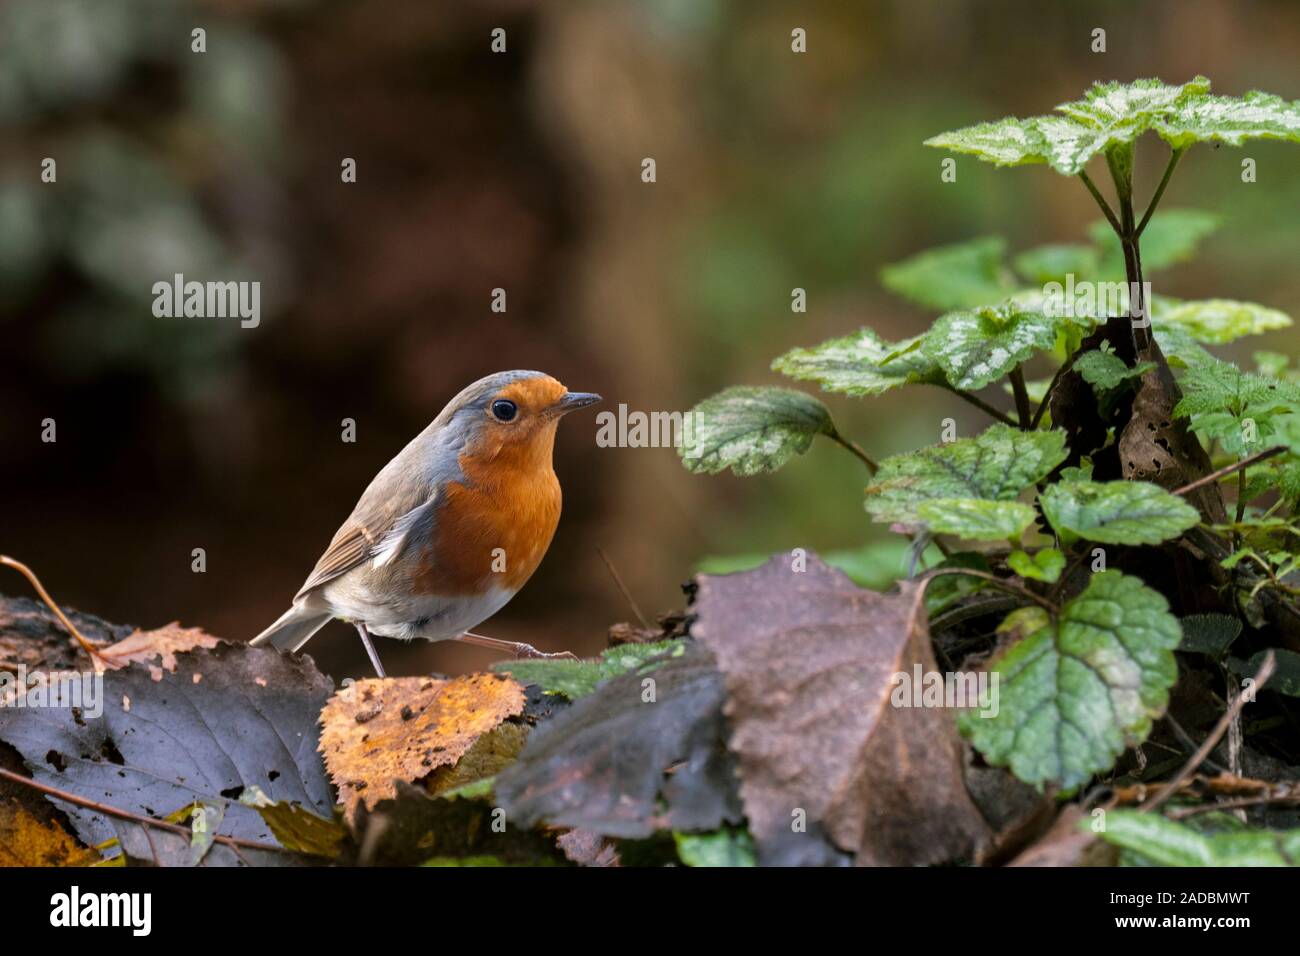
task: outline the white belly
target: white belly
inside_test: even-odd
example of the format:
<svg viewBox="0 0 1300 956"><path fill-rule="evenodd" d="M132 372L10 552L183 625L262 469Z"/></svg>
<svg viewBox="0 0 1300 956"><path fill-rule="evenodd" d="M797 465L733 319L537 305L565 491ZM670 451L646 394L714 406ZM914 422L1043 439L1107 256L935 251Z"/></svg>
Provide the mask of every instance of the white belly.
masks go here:
<svg viewBox="0 0 1300 956"><path fill-rule="evenodd" d="M453 639L473 628L499 611L515 595L513 591L495 587L480 596L445 596L419 595L397 601L372 593L360 575L345 575L323 587L321 595L335 616L348 621L364 623L371 634L405 640L419 638L432 641Z"/></svg>

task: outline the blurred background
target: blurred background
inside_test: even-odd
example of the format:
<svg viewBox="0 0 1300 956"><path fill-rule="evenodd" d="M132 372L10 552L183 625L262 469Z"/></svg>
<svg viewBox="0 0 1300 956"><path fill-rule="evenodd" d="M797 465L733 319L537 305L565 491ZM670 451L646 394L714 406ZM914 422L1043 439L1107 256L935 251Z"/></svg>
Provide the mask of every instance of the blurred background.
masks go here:
<svg viewBox="0 0 1300 956"><path fill-rule="evenodd" d="M2 0L0 33L0 550L30 563L61 603L148 628L176 619L234 640L251 637L281 612L371 477L467 382L500 368L536 368L637 411L683 410L725 384L778 382L767 366L778 353L869 325L891 339L920 332L934 317L887 296L876 279L881 266L929 246L1000 232L1015 250L1042 242L1079 240L1098 213L1083 188L1041 167L1005 171L960 158L957 183L940 183L940 154L920 144L933 133L1004 115L1043 113L1100 79L1211 77L1219 93L1258 88L1299 99L1300 6L1292 2L762 2L758 0L473 0ZM688 476L672 450L597 448L593 414L567 419L555 453L566 506L552 551L531 583L482 633L590 654L604 646L606 626L632 614L596 553L602 547L649 614L682 606L679 585L708 557L806 548L852 550L879 538L861 509L862 465L826 442L778 474L747 480ZM1226 218L1196 262L1166 274L1157 293L1246 298L1300 315L1300 154L1286 145L1253 142L1244 150L1196 148L1183 160L1164 205L1214 209ZM841 428L877 457L935 442L943 415L979 428L979 413L934 390L908 390L868 403L826 396ZM187 279L260 280L262 323L154 318L151 285L180 271ZM480 648L380 646L390 674L483 667L493 656ZM335 622L309 648L335 676L369 673L353 631ZM1165 162L1165 148L1150 136L1139 145L1139 195L1147 196ZM1245 344L1294 353L1294 335ZM1257 159L1258 183L1240 182L1240 159ZM57 184L40 182L42 158L57 158ZM791 313L792 288L807 289L807 313ZM793 28L806 29L808 53L791 53ZM357 160L357 183L340 182L343 158ZM489 310L495 287L507 289L508 312ZM507 53L490 52L491 30L506 30ZM656 159L657 183L641 182L642 158ZM193 28L206 30L207 53L190 52ZM342 419L356 419L357 442L341 442ZM57 443L40 441L44 418L57 421ZM192 549L206 549L207 572L191 571ZM1090 51L1096 27L1107 30L1107 53ZM31 593L16 574L0 590Z"/></svg>

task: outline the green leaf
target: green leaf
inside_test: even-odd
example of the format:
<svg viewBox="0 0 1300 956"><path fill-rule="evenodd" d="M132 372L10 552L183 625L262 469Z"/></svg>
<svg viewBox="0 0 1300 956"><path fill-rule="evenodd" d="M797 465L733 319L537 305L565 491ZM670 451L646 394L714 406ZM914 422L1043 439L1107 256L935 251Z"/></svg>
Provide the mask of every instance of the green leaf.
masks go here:
<svg viewBox="0 0 1300 956"><path fill-rule="evenodd" d="M1073 367L1094 390L1106 391L1115 388L1127 379L1140 376L1155 366L1152 362L1143 362L1130 369L1114 352L1095 349L1084 353L1077 358Z"/></svg>
<svg viewBox="0 0 1300 956"><path fill-rule="evenodd" d="M737 475L746 476L777 469L794 456L806 452L816 434L831 434L834 430L829 412L820 401L802 392L778 388L732 387L698 404L689 415L679 452L686 468L692 472L714 474L729 468Z"/></svg>
<svg viewBox="0 0 1300 956"><path fill-rule="evenodd" d="M999 237L982 237L962 243L931 249L897 263L885 266L881 271L881 283L891 291L917 304L939 310L970 308L1000 302L1015 288L1004 266L1005 240Z"/></svg>
<svg viewBox="0 0 1300 956"><path fill-rule="evenodd" d="M865 508L876 521L921 524L919 509L925 501L936 498L985 499L992 501L1013 501L1023 489L1046 477L1066 456L1065 437L1062 431L1027 432L997 423L975 437L929 447L883 460L873 483L866 490Z"/></svg>
<svg viewBox="0 0 1300 956"><path fill-rule="evenodd" d="M1065 556L1057 548L1041 548L1032 556L1021 550L1012 550L1006 561L1012 571L1024 578L1042 581L1046 583L1055 583L1065 567Z"/></svg>
<svg viewBox="0 0 1300 956"><path fill-rule="evenodd" d="M1240 97L1209 95L1188 98L1180 102L1173 110L1161 115L1154 124L1156 131L1174 148L1182 148L1196 142L1218 142L1237 147L1248 139L1262 138L1300 142L1300 104L1288 102L1277 96L1259 91L1251 91Z"/></svg>
<svg viewBox="0 0 1300 956"><path fill-rule="evenodd" d="M1211 833L1203 833L1187 825L1169 820L1157 814L1115 808L1105 813L1106 828L1098 835L1108 843L1136 853L1155 865L1185 867L1218 867L1241 866L1271 867L1300 865L1300 830L1282 831L1242 829Z"/></svg>
<svg viewBox="0 0 1300 956"><path fill-rule="evenodd" d="M577 699L593 692L601 682L617 675L641 668L654 658L680 655L683 651L683 642L675 639L645 644L628 644L608 649L597 658L577 661L558 659L525 659L502 661L492 665L492 671L499 673L507 673L522 684L538 684L546 693L559 693L571 699Z"/></svg>
<svg viewBox="0 0 1300 956"><path fill-rule="evenodd" d="M974 310L949 312L939 318L922 340L921 350L942 369L953 386L962 389L978 390L1011 371L1036 351L1050 349L1056 340L1058 331L1073 320L1065 317L1050 316L1040 311L1023 309L1014 302Z"/></svg>
<svg viewBox="0 0 1300 956"><path fill-rule="evenodd" d="M1174 411L1176 416L1189 418L1192 429L1203 436L1218 440L1225 452L1240 454L1264 443L1280 424L1278 416L1300 407L1300 384L1244 372L1231 363L1210 358L1189 366L1179 381L1184 394ZM1248 442L1247 420L1253 423L1254 442Z"/></svg>
<svg viewBox="0 0 1300 956"><path fill-rule="evenodd" d="M1186 616L1180 619L1183 637L1178 649L1185 652L1206 654L1216 659L1222 657L1235 639L1241 634L1243 627L1241 620L1233 615L1217 613L1206 613Z"/></svg>
<svg viewBox="0 0 1300 956"><path fill-rule="evenodd" d="M1008 766L1018 779L1037 785L1054 782L1066 790L1077 789L1095 774L1108 771L1125 748L1144 741L1155 718L1162 714L1178 671L1173 652L1180 639L1179 626L1164 597L1135 578L1113 570L1095 574L1085 592L1066 604L1057 623L1050 620L1003 652L989 667L997 676L996 715L983 717L978 710L961 713L959 727L992 766Z"/></svg>
<svg viewBox="0 0 1300 956"><path fill-rule="evenodd" d="M851 335L826 341L815 347L795 349L777 358L771 368L794 379L816 381L824 390L856 396L874 396L906 384L944 384L945 377L935 362L915 347L919 337L892 344L885 341L868 328Z"/></svg>
<svg viewBox="0 0 1300 956"><path fill-rule="evenodd" d="M1043 511L1054 529L1067 541L1079 538L1103 543L1132 545L1153 544L1176 537L1200 521L1199 512L1181 498L1152 483L1139 481L1118 480L1106 482L1082 481L1062 481L1049 486L1039 495Z"/></svg>
<svg viewBox="0 0 1300 956"><path fill-rule="evenodd" d="M725 828L714 832L703 834L692 834L675 831L673 835L679 857L684 864L694 867L752 867L757 865L755 850L752 838L746 830Z"/></svg>
<svg viewBox="0 0 1300 956"><path fill-rule="evenodd" d="M1049 244L1032 249L1018 255L1014 261L1015 270L1029 282L1039 285L1054 281L1064 283L1071 274L1078 280L1090 277L1097 273L1100 261L1099 251L1093 247L1079 244Z"/></svg>
<svg viewBox="0 0 1300 956"><path fill-rule="evenodd" d="M934 533L955 535L970 541L1018 539L1034 520L1037 513L1029 505L1015 501L995 501L967 498L935 498L919 503L916 514Z"/></svg>
<svg viewBox="0 0 1300 956"><path fill-rule="evenodd" d="M1152 323L1183 327L1196 341L1208 344L1226 344L1244 336L1255 335L1290 327L1293 321L1285 313L1253 303L1219 299L1178 302L1166 299L1153 304Z"/></svg>
<svg viewBox="0 0 1300 956"><path fill-rule="evenodd" d="M1057 106L1059 114L1023 119L1009 118L993 123L985 123L933 137L925 144L972 155L1001 166L1046 162L1063 175L1078 175L1090 158L1112 147L1132 142L1161 117L1174 115L1173 111L1189 99L1209 93L1209 81L1201 76L1182 86L1170 86L1156 79L1141 79L1129 84L1095 84L1081 100Z"/></svg>
<svg viewBox="0 0 1300 956"><path fill-rule="evenodd" d="M1202 240L1218 228L1222 220L1218 215L1204 211L1188 209L1163 209L1148 222L1141 238L1142 265L1145 276L1190 260L1195 254ZM1089 237L1103 250L1097 273L1101 279L1127 281L1121 246L1108 221L1096 220L1088 228Z"/></svg>

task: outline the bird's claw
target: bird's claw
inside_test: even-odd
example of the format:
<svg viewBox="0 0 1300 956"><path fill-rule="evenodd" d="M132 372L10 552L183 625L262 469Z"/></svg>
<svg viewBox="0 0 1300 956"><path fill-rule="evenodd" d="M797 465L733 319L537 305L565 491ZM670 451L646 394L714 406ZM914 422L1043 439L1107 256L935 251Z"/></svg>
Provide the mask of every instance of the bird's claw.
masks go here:
<svg viewBox="0 0 1300 956"><path fill-rule="evenodd" d="M566 660L578 661L578 658L573 653L566 651L551 653L542 652L527 644L519 644L515 654L516 658L531 659Z"/></svg>

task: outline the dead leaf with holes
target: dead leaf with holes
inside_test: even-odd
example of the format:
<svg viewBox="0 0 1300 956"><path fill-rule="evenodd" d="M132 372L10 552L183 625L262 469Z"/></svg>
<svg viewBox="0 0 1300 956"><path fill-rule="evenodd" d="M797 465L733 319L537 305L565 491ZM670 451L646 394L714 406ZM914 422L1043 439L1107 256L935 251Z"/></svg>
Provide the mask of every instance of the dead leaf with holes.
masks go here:
<svg viewBox="0 0 1300 956"><path fill-rule="evenodd" d="M101 654L113 668L122 668L133 662L147 665L154 682L162 680L163 671L175 672L177 664L176 654L199 648L215 648L221 640L208 634L200 628L181 627L178 621L159 628L148 630L136 630L124 639L99 650ZM103 662L95 660L96 670L102 671L106 668Z"/></svg>
<svg viewBox="0 0 1300 956"><path fill-rule="evenodd" d="M714 653L726 687L725 713L732 731L729 746L739 760L740 794L761 861L780 865L801 858L800 841L791 839L792 822L803 821L810 835L818 823L836 847L853 854L859 865L923 865L971 858L993 835L968 793L964 779L964 750L950 709L919 706L894 706L897 673L912 681L917 669L928 675L938 671L929 639L921 585L905 581L894 594L863 591L841 573L810 554L805 569L793 569L788 556L779 555L752 572L699 577L692 634Z"/></svg>
<svg viewBox="0 0 1300 956"><path fill-rule="evenodd" d="M337 692L321 711L322 731L320 745L328 772L335 783L349 824L356 823L359 804L371 810L382 800L397 798L396 782L415 783L431 776L441 768L455 766L483 736L489 734L509 718L523 713L526 695L522 685L499 674L473 674L446 680L424 677L369 679L357 682Z"/></svg>
<svg viewBox="0 0 1300 956"><path fill-rule="evenodd" d="M1148 481L1170 490L1181 487L1211 472L1210 458L1189 429L1186 419L1174 418L1174 409L1182 395L1157 345L1153 342L1149 351L1144 351L1139 358L1143 361L1156 361L1156 366L1141 377L1139 389L1133 401L1131 416L1117 440L1123 477L1130 480ZM1218 483L1210 483L1187 494L1187 500L1199 510L1208 522L1216 524L1228 521Z"/></svg>

